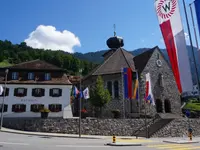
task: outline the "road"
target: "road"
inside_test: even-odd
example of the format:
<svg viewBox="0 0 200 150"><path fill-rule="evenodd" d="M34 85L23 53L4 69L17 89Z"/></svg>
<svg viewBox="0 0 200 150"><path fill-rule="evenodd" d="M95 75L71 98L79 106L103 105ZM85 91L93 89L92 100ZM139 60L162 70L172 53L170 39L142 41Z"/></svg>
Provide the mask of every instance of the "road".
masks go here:
<svg viewBox="0 0 200 150"><path fill-rule="evenodd" d="M112 139L89 139L69 138L61 138L51 137L33 136L17 134L8 133L0 132L0 150L46 150L44 149L51 150L75 150L73 149L80 150L101 150L102 148L110 150L114 149L121 150L130 150L134 149L141 150L157 150L161 149L172 150L191 150L195 149L200 150L200 144L192 144L194 145L188 144L181 145L167 144L160 141L155 142L155 141L144 143L144 145L143 146L131 147L127 146L125 147L121 147L105 146L104 144L109 142Z"/></svg>

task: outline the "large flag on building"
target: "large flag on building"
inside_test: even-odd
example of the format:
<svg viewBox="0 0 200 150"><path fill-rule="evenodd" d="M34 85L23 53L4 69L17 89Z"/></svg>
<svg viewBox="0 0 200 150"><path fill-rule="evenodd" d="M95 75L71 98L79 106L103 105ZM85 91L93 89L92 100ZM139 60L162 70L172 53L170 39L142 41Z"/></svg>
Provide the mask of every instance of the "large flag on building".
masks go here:
<svg viewBox="0 0 200 150"><path fill-rule="evenodd" d="M139 98L139 83L138 76L138 72L136 72L136 76L134 88L133 95L132 99L134 99L138 100Z"/></svg>
<svg viewBox="0 0 200 150"><path fill-rule="evenodd" d="M155 0L155 6L161 30L165 44L168 54L172 69L174 74L178 89L181 94L185 92L189 92L192 91L193 87L191 72L189 61L188 53L187 51L185 37L180 14L178 0Z"/></svg>
<svg viewBox="0 0 200 150"><path fill-rule="evenodd" d="M124 98L127 99L132 99L132 72L131 68L123 68L123 76L124 90Z"/></svg>
<svg viewBox="0 0 200 150"><path fill-rule="evenodd" d="M151 104L154 105L155 105L154 97L152 91L152 87L151 82L150 73L147 73L146 76L146 83L145 96L145 100L146 102Z"/></svg>
<svg viewBox="0 0 200 150"><path fill-rule="evenodd" d="M200 0L195 0L194 3L195 4L196 16L198 25L199 31L200 32ZM200 33L199 33L199 34L200 34Z"/></svg>
<svg viewBox="0 0 200 150"><path fill-rule="evenodd" d="M1 84L0 86L0 95L4 94L3 93L3 88Z"/></svg>

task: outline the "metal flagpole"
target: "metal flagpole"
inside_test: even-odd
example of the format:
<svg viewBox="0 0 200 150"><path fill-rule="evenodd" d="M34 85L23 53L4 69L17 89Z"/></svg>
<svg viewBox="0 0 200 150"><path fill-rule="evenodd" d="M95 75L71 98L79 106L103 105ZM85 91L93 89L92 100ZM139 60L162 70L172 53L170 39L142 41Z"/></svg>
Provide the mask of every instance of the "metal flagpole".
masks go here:
<svg viewBox="0 0 200 150"><path fill-rule="evenodd" d="M9 71L7 68L5 71L5 80L4 87L3 91L4 89L3 94L3 99L1 107L1 120L0 129L2 129L3 123L3 118L4 108L4 104L6 93L7 77Z"/></svg>
<svg viewBox="0 0 200 150"><path fill-rule="evenodd" d="M82 106L81 102L82 98L81 99L81 94L82 93L79 93L79 97L80 95L79 102L79 138L81 138L81 104ZM80 87L79 92L82 90L81 87L82 86L81 81L81 74L80 76ZM82 74L82 71L81 72Z"/></svg>
<svg viewBox="0 0 200 150"><path fill-rule="evenodd" d="M194 2L190 4L189 3L191 15L192 21L194 32L195 39L197 48L198 54L200 54L198 43L198 41L196 31L194 20L192 8L192 5ZM198 80L197 79L198 84L197 82L198 91L199 93L198 92L199 98L200 101L200 87L199 83L200 85L199 81L199 77L198 68L197 70L197 74Z"/></svg>
<svg viewBox="0 0 200 150"><path fill-rule="evenodd" d="M184 9L186 20L188 30L189 38L192 50L193 57L194 61L195 70L196 74L195 72L197 81L198 82L197 85L199 88L199 80L197 66L195 58L194 50L192 41L192 37L191 36L189 23L187 13L185 0L183 0Z"/></svg>
<svg viewBox="0 0 200 150"><path fill-rule="evenodd" d="M136 70L136 77L138 81L138 98L139 112L139 117L140 119L141 111L141 106L140 102L141 104L140 97L140 85L139 81L138 70Z"/></svg>
<svg viewBox="0 0 200 150"><path fill-rule="evenodd" d="M124 87L123 74L123 68L121 68L121 72L122 80L122 93L123 99L122 97L123 105L123 117L125 120L125 104L124 91Z"/></svg>

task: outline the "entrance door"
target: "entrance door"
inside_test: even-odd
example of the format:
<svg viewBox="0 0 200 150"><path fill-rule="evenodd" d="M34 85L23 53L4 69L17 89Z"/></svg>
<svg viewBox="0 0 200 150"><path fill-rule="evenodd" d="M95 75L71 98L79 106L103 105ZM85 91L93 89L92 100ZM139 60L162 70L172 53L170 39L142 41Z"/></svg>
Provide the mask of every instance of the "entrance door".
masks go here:
<svg viewBox="0 0 200 150"><path fill-rule="evenodd" d="M156 109L158 113L162 113L163 112L163 108L162 105L163 107L162 102L160 99L156 99Z"/></svg>
<svg viewBox="0 0 200 150"><path fill-rule="evenodd" d="M165 107L165 112L167 113L171 113L171 105L169 100L167 99L166 98L164 103Z"/></svg>

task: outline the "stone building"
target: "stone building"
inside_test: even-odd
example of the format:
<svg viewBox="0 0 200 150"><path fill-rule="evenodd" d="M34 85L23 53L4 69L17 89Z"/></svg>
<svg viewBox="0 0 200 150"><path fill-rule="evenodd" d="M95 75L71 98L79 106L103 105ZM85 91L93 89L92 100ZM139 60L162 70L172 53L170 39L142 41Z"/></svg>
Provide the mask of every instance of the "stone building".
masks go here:
<svg viewBox="0 0 200 150"><path fill-rule="evenodd" d="M103 63L96 68L85 77L84 77L82 82L84 87L88 87L90 88L94 86L97 78L97 76L102 76L105 86L109 91L112 97L111 101L104 110L104 112L108 117L112 110L119 109L122 115L125 113L126 117L136 117L143 116L146 110L147 115L153 116L158 113L162 113L179 114L181 111L181 102L178 89L175 80L174 76L169 64L168 64L159 48L157 46L139 55L134 56L123 48L122 48L124 44L122 39L115 36L107 40L107 44L110 49L103 55L104 59ZM139 100L124 100L123 96L124 94L123 83L122 68L131 67L134 78L133 76L133 85L136 77L136 72L138 72L139 78ZM155 101L156 105L154 106L144 103L145 85L145 74L149 72L151 76L152 86Z"/></svg>

